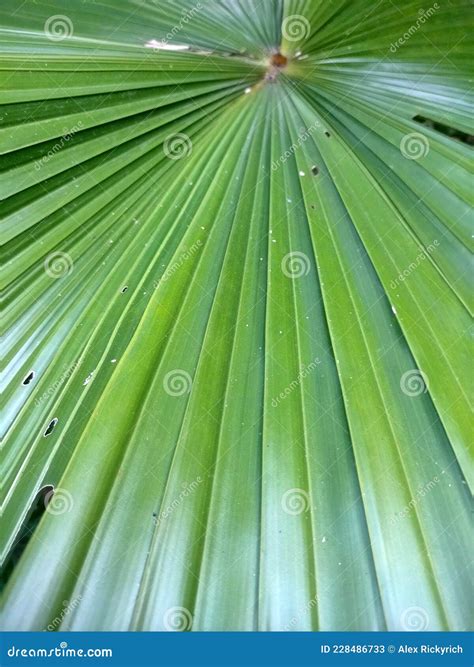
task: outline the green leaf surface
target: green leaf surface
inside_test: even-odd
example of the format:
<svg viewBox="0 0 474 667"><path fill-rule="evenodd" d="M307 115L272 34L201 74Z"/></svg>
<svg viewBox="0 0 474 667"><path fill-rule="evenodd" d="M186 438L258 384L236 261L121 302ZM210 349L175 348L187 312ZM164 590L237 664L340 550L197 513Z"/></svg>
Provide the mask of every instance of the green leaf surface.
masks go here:
<svg viewBox="0 0 474 667"><path fill-rule="evenodd" d="M472 145L460 139L472 132L472 17L467 0L441 2L425 11L414 1L231 0L138 2L8 2L0 7L0 172L3 320L2 526L0 551L5 570L3 625L12 630L469 630L473 611L471 493L474 483L470 411L472 384L470 329L472 311ZM18 560L18 546L28 532L35 502L44 505L44 513ZM44 504L40 494L52 486L55 494Z"/></svg>

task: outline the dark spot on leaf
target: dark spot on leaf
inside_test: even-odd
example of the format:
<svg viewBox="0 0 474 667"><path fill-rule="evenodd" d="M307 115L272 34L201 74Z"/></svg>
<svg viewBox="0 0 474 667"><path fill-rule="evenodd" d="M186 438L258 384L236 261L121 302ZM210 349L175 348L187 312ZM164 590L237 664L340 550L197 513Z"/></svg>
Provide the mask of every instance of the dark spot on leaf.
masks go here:
<svg viewBox="0 0 474 667"><path fill-rule="evenodd" d="M22 383L22 384L26 386L27 385L34 379L35 374L34 370L30 371L24 379Z"/></svg>
<svg viewBox="0 0 474 667"><path fill-rule="evenodd" d="M45 432L44 433L44 437L46 437L51 434L55 427L58 422L58 418L55 418L51 420L51 421L48 425Z"/></svg>
<svg viewBox="0 0 474 667"><path fill-rule="evenodd" d="M288 61L286 57L279 53L275 53L271 58L271 65L281 68L285 67L287 65Z"/></svg>
<svg viewBox="0 0 474 667"><path fill-rule="evenodd" d="M313 166L311 169L312 172L315 176L319 174L319 168L317 166Z"/></svg>
<svg viewBox="0 0 474 667"><path fill-rule="evenodd" d="M125 293L128 289L128 286L124 286L121 291L121 293Z"/></svg>
<svg viewBox="0 0 474 667"><path fill-rule="evenodd" d="M325 131L324 133L326 137L330 137L331 135L329 131Z"/></svg>

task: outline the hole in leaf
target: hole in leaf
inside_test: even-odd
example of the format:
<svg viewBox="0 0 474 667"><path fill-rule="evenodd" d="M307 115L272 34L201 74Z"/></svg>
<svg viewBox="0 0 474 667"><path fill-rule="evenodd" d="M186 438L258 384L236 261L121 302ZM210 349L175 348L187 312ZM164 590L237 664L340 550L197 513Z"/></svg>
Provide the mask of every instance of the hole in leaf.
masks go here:
<svg viewBox="0 0 474 667"><path fill-rule="evenodd" d="M44 485L38 492L30 507L28 514L6 559L3 566L1 581L2 587L6 584L20 558L28 544L45 511L54 491L53 485Z"/></svg>
<svg viewBox="0 0 474 667"><path fill-rule="evenodd" d="M313 175L318 175L320 171L318 167L316 166L312 166L311 170Z"/></svg>
<svg viewBox="0 0 474 667"><path fill-rule="evenodd" d="M474 136L451 126L446 125L420 115L413 116L414 121L439 133L453 139L469 145L474 145Z"/></svg>
<svg viewBox="0 0 474 667"><path fill-rule="evenodd" d="M55 418L51 420L51 421L48 425L44 433L44 437L46 437L50 435L58 422L58 418Z"/></svg>
<svg viewBox="0 0 474 667"><path fill-rule="evenodd" d="M22 385L27 386L25 385L29 385L32 380L33 380L35 376L35 373L32 369L27 375L22 382Z"/></svg>

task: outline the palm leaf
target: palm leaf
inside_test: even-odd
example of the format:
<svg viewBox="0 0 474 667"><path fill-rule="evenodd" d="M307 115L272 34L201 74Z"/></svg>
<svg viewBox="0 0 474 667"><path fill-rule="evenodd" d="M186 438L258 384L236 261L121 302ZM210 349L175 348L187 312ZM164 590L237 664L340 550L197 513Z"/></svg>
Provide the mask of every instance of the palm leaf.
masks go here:
<svg viewBox="0 0 474 667"><path fill-rule="evenodd" d="M6 3L0 10L3 102L1 109L4 286L5 415L2 556L10 575L5 592L5 626L17 629L113 630L297 630L468 629L472 598L469 588L470 492L473 481L468 419L470 291L470 145L459 140L471 131L469 1L458 0L420 12L418 3L301 0L123 3L91 2ZM55 492L18 563L18 541L25 541L32 509L52 486Z"/></svg>

